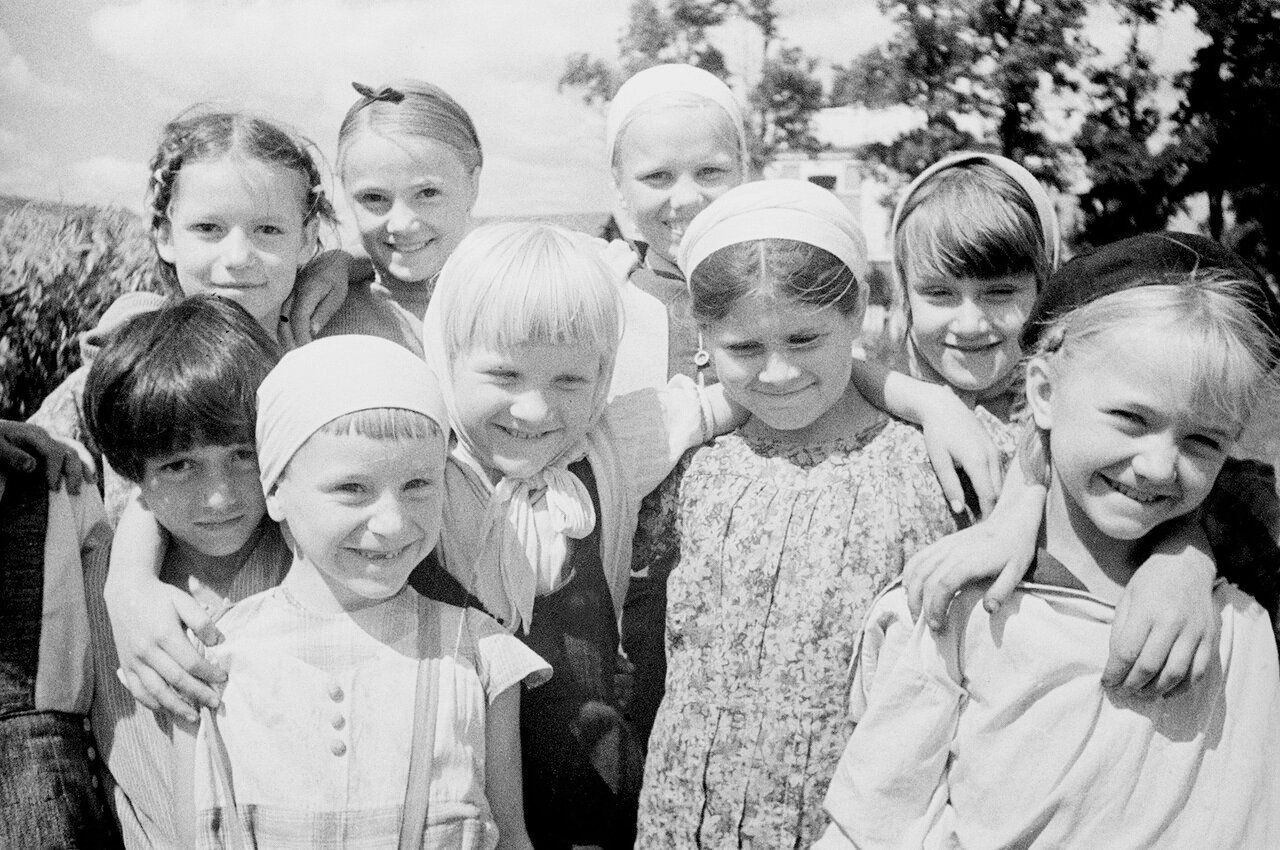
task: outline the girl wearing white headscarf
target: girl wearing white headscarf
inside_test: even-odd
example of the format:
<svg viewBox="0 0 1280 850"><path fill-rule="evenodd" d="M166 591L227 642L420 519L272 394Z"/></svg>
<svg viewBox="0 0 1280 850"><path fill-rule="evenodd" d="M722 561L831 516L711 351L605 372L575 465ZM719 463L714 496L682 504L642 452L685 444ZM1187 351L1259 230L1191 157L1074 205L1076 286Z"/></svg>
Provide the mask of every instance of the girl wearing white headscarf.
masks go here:
<svg viewBox="0 0 1280 850"><path fill-rule="evenodd" d="M929 465L920 433L873 408L852 383L853 349L866 299L866 247L850 212L829 192L805 181L775 180L746 184L726 192L695 218L680 245L680 266L690 281L692 304L727 396L752 414L742 428L692 453L662 487L660 502L671 510L665 543L680 560L669 581L667 613L668 676L646 761L637 846L643 848L710 846L805 847L820 833L823 817L817 807L852 725L845 711L858 622L880 589L896 576L913 550L955 529L945 500Z"/></svg>
<svg viewBox="0 0 1280 850"><path fill-rule="evenodd" d="M522 702L526 818L535 847L580 845L631 846L642 754L622 715L614 680L620 611L628 586L632 537L641 498L666 476L685 450L732 426L727 406L713 404L720 390L701 391L682 375L662 390L647 389L606 402L622 318L617 282L592 239L549 225L511 223L478 228L464 238L443 268L423 323L428 362L439 378L454 435L446 477L448 491L440 549L445 567L503 624L553 665L557 675Z"/></svg>

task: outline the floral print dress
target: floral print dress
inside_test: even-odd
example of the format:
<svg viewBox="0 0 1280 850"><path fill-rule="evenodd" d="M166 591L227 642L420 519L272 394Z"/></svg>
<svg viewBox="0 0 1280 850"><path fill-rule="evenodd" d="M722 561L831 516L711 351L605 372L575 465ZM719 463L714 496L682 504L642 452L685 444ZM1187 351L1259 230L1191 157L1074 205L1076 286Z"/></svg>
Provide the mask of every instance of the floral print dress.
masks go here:
<svg viewBox="0 0 1280 850"><path fill-rule="evenodd" d="M857 638L871 601L900 572L911 553L956 528L928 462L919 431L886 417L853 436L825 444L797 447L731 433L686 457L684 475L669 478L662 503L677 534L649 534L658 522L648 516L636 565L660 556L662 546L679 546L679 563L668 580L666 692L653 730L642 789L637 848L808 847L820 834L826 818L821 807L827 785L852 729L848 705Z"/></svg>

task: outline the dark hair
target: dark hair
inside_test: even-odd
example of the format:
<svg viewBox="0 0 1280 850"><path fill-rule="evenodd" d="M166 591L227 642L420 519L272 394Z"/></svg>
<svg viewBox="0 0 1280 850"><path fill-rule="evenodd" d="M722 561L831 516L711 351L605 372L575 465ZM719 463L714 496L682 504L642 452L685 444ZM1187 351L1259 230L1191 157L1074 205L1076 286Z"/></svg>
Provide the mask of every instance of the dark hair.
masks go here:
<svg viewBox="0 0 1280 850"><path fill-rule="evenodd" d="M483 165L482 149L474 124L465 109L439 87L421 80L402 79L376 90L359 84L352 85L361 96L348 110L340 127L338 139L338 169L341 174L347 151L361 130L368 129L379 135L418 137L433 139L449 146L456 152L469 172Z"/></svg>
<svg viewBox="0 0 1280 850"><path fill-rule="evenodd" d="M177 175L185 164L217 160L232 153L297 172L303 177L308 188L306 195L300 199L304 223L316 219L336 225L337 219L331 203L324 192L320 169L311 151L315 147L309 141L266 120L246 113L195 109L183 113L164 126L157 149L149 164L150 172L145 208L149 216L153 242L157 231L167 219ZM161 257L158 264L167 284L179 291L176 270Z"/></svg>
<svg viewBox="0 0 1280 850"><path fill-rule="evenodd" d="M85 429L113 468L131 481L141 482L147 460L205 444L226 445L254 442L257 388L281 356L276 344L241 306L217 295L203 294L173 302L157 311L137 316L124 325L98 355L88 375L84 393Z"/></svg>
<svg viewBox="0 0 1280 850"><path fill-rule="evenodd" d="M723 319L738 301L753 292L759 292L819 307L832 306L847 315L858 311L865 301L866 289L840 258L821 248L795 239L767 238L738 243L718 249L696 266L690 279L693 315L700 321L717 321Z"/></svg>

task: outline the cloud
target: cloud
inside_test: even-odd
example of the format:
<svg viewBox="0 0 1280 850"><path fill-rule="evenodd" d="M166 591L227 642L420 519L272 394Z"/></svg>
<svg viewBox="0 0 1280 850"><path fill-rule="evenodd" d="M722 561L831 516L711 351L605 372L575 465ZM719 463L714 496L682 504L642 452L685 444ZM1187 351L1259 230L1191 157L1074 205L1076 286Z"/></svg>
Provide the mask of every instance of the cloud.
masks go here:
<svg viewBox="0 0 1280 850"><path fill-rule="evenodd" d="M25 97L37 102L62 105L79 100L79 94L75 89L56 81L40 79L33 71L30 63L15 46L7 31L0 29L0 96L13 97Z"/></svg>

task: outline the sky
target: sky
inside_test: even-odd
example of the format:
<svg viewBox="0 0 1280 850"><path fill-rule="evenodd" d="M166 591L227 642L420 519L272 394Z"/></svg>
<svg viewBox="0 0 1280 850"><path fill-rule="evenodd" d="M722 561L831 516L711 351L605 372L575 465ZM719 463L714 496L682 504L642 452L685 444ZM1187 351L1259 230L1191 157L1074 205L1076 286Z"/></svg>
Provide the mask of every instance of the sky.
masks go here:
<svg viewBox="0 0 1280 850"><path fill-rule="evenodd" d="M603 113L555 87L567 55L579 51L613 60L631 0L0 0L0 195L140 208L147 163L162 124L192 104L206 102L254 110L293 126L315 142L332 163L339 121L355 97L350 81L376 85L399 76L421 77L447 89L472 115L484 147L485 163L476 214L506 216L607 210L613 199L603 156ZM844 62L889 36L892 30L872 0L776 0L781 37L828 62ZM1170 68L1184 63L1193 46L1188 27L1173 26L1156 34L1160 63ZM1103 15L1091 25L1096 40L1108 51L1124 47L1113 20ZM752 40L738 31L724 35L721 44L732 64L751 54Z"/></svg>

